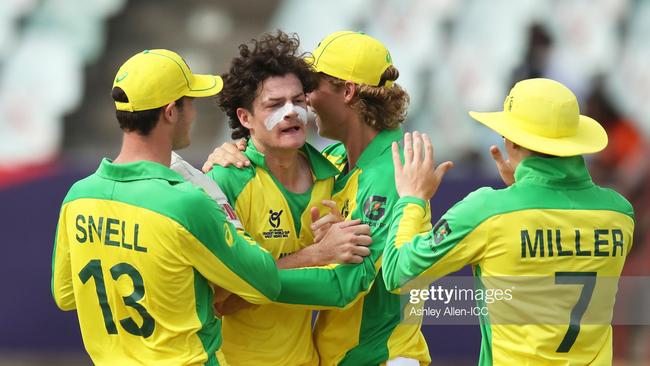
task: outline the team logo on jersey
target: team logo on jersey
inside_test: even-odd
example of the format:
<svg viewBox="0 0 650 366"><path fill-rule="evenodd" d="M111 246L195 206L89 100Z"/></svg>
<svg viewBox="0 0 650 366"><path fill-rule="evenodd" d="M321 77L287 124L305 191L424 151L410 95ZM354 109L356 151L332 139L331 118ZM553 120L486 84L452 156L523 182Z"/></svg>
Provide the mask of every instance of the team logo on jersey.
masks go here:
<svg viewBox="0 0 650 366"><path fill-rule="evenodd" d="M269 221L270 225L274 228L278 228L280 224L280 219L281 215L284 211L282 210L276 212L270 209L269 214Z"/></svg>
<svg viewBox="0 0 650 366"><path fill-rule="evenodd" d="M373 195L366 200L364 204L364 215L371 220L378 220L384 216L385 212L386 197Z"/></svg>
<svg viewBox="0 0 650 366"><path fill-rule="evenodd" d="M277 211L273 211L272 208L269 212L269 217L268 221L272 228L271 230L266 231L262 232L265 239L276 238L288 238L291 231L280 228L281 222L281 216L284 210Z"/></svg>
<svg viewBox="0 0 650 366"><path fill-rule="evenodd" d="M447 221L448 220L442 219L437 222L433 228L432 233L433 231L433 239L435 244L438 244L444 240L446 236L450 234L452 232Z"/></svg>

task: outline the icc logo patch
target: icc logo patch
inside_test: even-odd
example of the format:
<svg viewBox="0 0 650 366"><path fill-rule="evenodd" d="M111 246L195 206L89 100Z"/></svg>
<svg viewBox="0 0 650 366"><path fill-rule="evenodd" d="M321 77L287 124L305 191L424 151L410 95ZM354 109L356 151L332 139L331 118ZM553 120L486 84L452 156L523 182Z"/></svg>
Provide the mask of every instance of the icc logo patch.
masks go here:
<svg viewBox="0 0 650 366"><path fill-rule="evenodd" d="M291 231L280 228L281 222L281 215L284 210L274 211L271 209L269 212L269 217L268 221L272 228L267 231L263 231L262 234L265 239L269 239L288 238Z"/></svg>
<svg viewBox="0 0 650 366"><path fill-rule="evenodd" d="M283 212L283 210L278 211L276 212L270 209L269 214L269 221L270 225L274 228L278 228L280 225L280 217Z"/></svg>
<svg viewBox="0 0 650 366"><path fill-rule="evenodd" d="M440 219L435 225L432 230L434 243L438 244L443 241L446 237L448 235L452 232L447 221L444 219Z"/></svg>
<svg viewBox="0 0 650 366"><path fill-rule="evenodd" d="M376 196L372 195L366 200L364 204L364 215L371 220L379 220L384 216L385 212L386 197L380 196Z"/></svg>

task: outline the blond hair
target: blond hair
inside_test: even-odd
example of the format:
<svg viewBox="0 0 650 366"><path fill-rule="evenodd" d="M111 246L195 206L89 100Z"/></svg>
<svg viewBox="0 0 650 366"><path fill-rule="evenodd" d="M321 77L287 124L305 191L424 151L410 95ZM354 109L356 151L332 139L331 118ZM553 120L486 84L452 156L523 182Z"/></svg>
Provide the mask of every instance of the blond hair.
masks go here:
<svg viewBox="0 0 650 366"><path fill-rule="evenodd" d="M400 86L394 83L390 86L385 86L386 83L395 81L399 75L399 71L392 65L386 69L382 75L378 86L373 86L365 84L357 84L356 94L352 102L351 106L358 111L363 121L370 126L379 131L395 129L406 120L407 110L410 100L408 93ZM323 74L337 89L342 88L346 81Z"/></svg>

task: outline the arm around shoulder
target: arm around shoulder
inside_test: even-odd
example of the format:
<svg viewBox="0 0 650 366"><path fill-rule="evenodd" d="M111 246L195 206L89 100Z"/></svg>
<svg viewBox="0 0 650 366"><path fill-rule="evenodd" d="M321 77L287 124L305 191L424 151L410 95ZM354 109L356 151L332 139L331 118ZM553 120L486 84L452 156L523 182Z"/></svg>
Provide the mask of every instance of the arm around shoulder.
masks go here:
<svg viewBox="0 0 650 366"><path fill-rule="evenodd" d="M188 211L191 216L181 229L180 235L182 240L190 250L184 250L185 255L191 264L209 281L239 296L252 303L266 303L276 299L280 291L280 284L279 273L273 257L265 250L258 245L246 239L239 234L233 224L228 221L222 209L205 195L201 195L194 198Z"/></svg>

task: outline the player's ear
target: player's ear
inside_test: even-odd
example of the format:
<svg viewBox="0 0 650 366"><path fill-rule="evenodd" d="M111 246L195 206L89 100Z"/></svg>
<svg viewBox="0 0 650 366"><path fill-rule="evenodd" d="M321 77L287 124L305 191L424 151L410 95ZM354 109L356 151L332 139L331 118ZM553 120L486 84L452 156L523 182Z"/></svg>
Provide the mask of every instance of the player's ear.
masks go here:
<svg viewBox="0 0 650 366"><path fill-rule="evenodd" d="M174 101L162 107L162 109L161 116L163 120L170 122L174 122L177 120L179 111L178 110L176 106L176 102Z"/></svg>
<svg viewBox="0 0 650 366"><path fill-rule="evenodd" d="M513 149L518 150L524 150L528 151L527 149L522 146L517 144L513 142L512 141Z"/></svg>
<svg viewBox="0 0 650 366"><path fill-rule="evenodd" d="M243 108L237 108L236 111L237 117L240 122L245 128L250 129L252 128L251 121L252 115L247 109Z"/></svg>
<svg viewBox="0 0 650 366"><path fill-rule="evenodd" d="M344 99L346 103L348 103L352 102L354 98L357 93L357 86L354 82L350 81L346 81L343 88L344 92Z"/></svg>

